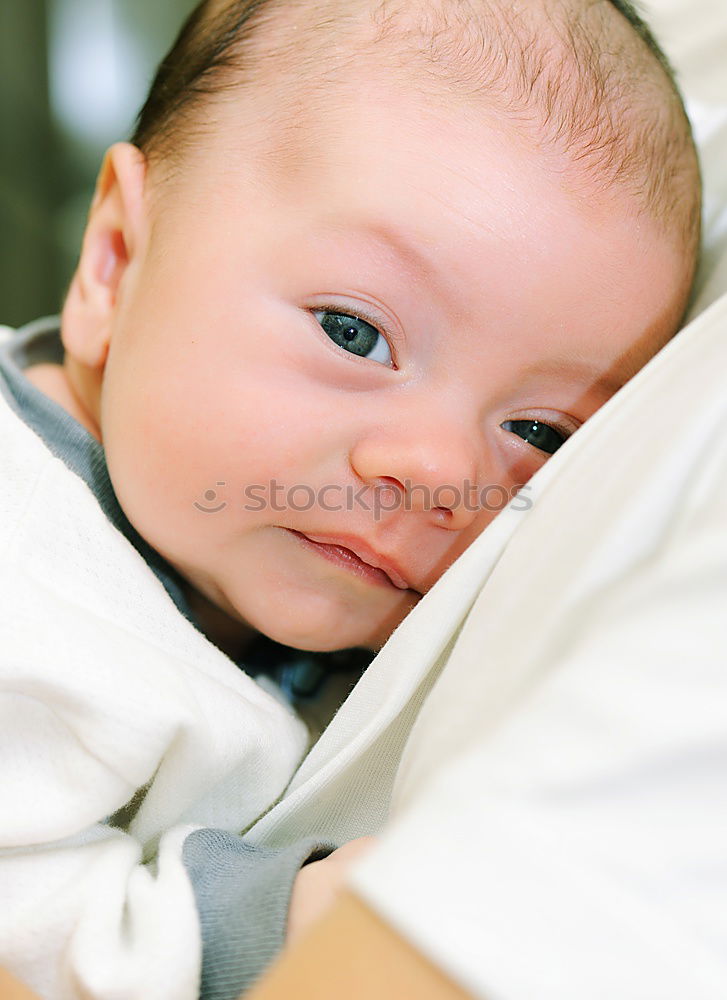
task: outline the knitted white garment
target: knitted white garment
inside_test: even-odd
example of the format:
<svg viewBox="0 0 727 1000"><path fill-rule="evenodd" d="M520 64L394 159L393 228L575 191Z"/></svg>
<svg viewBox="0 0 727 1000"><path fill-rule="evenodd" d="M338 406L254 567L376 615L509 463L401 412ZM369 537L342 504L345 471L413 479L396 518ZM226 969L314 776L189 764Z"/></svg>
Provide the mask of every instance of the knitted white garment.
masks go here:
<svg viewBox="0 0 727 1000"><path fill-rule="evenodd" d="M197 997L201 936L193 894L180 858L183 839L197 825L243 830L281 794L304 751L308 734L288 708L264 692L185 620L142 558L105 517L88 487L45 447L0 397L0 900L0 962L45 997ZM123 806L138 789L144 789L128 833L101 823Z"/></svg>

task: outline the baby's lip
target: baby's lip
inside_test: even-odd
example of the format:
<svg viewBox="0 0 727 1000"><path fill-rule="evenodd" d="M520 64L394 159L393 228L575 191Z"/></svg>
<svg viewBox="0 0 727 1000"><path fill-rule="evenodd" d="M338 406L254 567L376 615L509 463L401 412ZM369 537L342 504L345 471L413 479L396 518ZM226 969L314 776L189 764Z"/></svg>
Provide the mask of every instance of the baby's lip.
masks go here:
<svg viewBox="0 0 727 1000"><path fill-rule="evenodd" d="M379 553L375 550L364 540L357 536L348 535L334 536L316 535L300 532L311 541L321 544L334 545L349 549L364 563L385 573L397 589L404 590L417 590L410 581L407 572L393 558Z"/></svg>

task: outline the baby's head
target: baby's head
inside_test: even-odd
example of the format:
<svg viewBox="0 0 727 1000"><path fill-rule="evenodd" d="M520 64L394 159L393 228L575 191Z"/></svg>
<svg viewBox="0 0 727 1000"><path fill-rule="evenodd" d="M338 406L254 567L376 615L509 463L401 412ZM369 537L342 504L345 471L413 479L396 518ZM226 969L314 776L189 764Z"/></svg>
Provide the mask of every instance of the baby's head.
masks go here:
<svg viewBox="0 0 727 1000"><path fill-rule="evenodd" d="M503 505L563 442L676 332L687 303L699 246L699 173L688 122L662 56L628 4L588 0L223 0L210 0L194 13L158 75L132 145L119 144L107 155L63 319L67 376L105 447L112 481L128 518L201 594L238 624L307 650L379 645Z"/></svg>

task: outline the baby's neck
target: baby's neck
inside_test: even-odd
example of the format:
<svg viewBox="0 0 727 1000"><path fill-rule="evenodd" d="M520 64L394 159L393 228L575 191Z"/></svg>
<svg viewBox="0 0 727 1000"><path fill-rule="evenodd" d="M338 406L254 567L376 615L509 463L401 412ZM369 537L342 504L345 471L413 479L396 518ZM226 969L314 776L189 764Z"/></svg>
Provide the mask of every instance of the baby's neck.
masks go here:
<svg viewBox="0 0 727 1000"><path fill-rule="evenodd" d="M207 638L235 662L243 660L246 651L258 633L249 626L232 618L189 584L185 587L185 594L192 617Z"/></svg>
<svg viewBox="0 0 727 1000"><path fill-rule="evenodd" d="M101 433L97 423L76 392L64 366L50 363L43 363L30 366L24 370L25 377L46 396L58 404L97 439L101 442Z"/></svg>

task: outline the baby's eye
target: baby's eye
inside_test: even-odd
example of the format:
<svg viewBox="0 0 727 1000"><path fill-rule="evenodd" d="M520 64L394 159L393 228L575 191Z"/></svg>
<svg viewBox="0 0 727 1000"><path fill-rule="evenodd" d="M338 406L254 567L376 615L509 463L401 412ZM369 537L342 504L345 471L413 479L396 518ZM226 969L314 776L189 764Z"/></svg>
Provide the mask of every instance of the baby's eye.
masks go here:
<svg viewBox="0 0 727 1000"><path fill-rule="evenodd" d="M390 348L384 336L373 326L364 320L349 314L321 310L317 310L312 313L325 332L334 343L343 349L355 355L388 365L392 363Z"/></svg>
<svg viewBox="0 0 727 1000"><path fill-rule="evenodd" d="M502 428L519 436L532 446L548 454L554 454L567 440L568 435L541 421L533 420L510 420L500 424Z"/></svg>

